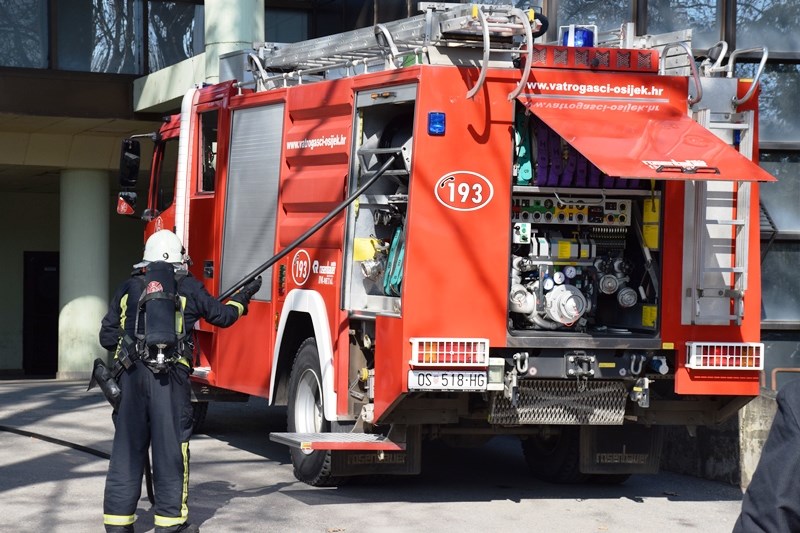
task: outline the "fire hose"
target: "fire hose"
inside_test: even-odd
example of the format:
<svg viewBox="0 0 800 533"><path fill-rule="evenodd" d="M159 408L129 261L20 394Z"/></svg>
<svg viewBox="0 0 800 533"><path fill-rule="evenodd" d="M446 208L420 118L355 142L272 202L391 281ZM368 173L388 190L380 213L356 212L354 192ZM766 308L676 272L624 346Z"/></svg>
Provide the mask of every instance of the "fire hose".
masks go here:
<svg viewBox="0 0 800 533"><path fill-rule="evenodd" d="M221 294L217 299L221 301L229 297L246 284L284 257L300 244L322 228L332 219L360 196L385 173L396 159L396 155L391 155L375 172L369 179L350 196L308 230L279 252Z"/></svg>

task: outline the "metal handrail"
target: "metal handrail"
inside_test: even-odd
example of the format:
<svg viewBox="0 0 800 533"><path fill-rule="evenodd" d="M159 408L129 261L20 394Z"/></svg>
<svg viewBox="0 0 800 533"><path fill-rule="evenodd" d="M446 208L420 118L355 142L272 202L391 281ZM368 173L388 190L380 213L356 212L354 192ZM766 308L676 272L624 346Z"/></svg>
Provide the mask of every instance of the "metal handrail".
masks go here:
<svg viewBox="0 0 800 533"><path fill-rule="evenodd" d="M508 12L521 21L521 25L525 33L526 43L526 59L521 79L517 86L508 96L508 100L514 100L522 91L530 73L533 55L533 34L530 22L524 11L518 8L514 8ZM478 6L476 10L481 26L483 42L483 54L481 64L481 68L477 82L467 93L466 97L469 99L473 98L484 84L489 63L490 54L492 50L489 33L489 23L482 9Z"/></svg>
<svg viewBox="0 0 800 533"><path fill-rule="evenodd" d="M696 94L693 98L689 98L689 104L693 105L702 100L703 91L697 67L691 50L687 44L683 42L673 42L665 45L662 51L660 59L659 71L663 74L665 72L667 52L671 47L681 47L685 51L689 58L689 63L693 79L694 79L696 88Z"/></svg>
<svg viewBox="0 0 800 533"><path fill-rule="evenodd" d="M761 51L762 55L758 69L749 89L741 99L734 97L732 101L734 108L748 101L753 96L763 71L768 58L768 49L765 45L764 47L759 47L746 49L736 50L730 54L728 65L728 78L733 77L733 73L736 57L741 54Z"/></svg>

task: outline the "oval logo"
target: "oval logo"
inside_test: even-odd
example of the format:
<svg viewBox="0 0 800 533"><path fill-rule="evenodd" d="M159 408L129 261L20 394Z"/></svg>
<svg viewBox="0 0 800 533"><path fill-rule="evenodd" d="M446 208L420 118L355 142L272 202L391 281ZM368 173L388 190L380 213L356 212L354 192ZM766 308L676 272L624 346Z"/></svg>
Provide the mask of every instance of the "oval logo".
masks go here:
<svg viewBox="0 0 800 533"><path fill-rule="evenodd" d="M493 186L487 178L477 173L469 171L457 171L444 175L435 185L435 195L438 201L447 208L459 211L472 211L482 208L490 202L493 196Z"/></svg>
<svg viewBox="0 0 800 533"><path fill-rule="evenodd" d="M305 250L301 249L294 254L292 261L291 272L293 280L297 286L302 286L308 281L310 274L310 263L311 263L309 255Z"/></svg>

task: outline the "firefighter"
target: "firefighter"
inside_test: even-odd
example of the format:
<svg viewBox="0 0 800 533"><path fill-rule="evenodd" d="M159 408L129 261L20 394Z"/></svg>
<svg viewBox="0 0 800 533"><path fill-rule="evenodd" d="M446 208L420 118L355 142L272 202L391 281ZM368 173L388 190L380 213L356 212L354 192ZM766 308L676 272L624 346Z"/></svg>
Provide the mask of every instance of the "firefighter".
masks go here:
<svg viewBox="0 0 800 533"><path fill-rule="evenodd" d="M777 395L777 411L755 472L743 498L741 513L734 527L734 533L787 533L800 531L800 439L800 380L794 380L782 386Z"/></svg>
<svg viewBox="0 0 800 533"><path fill-rule="evenodd" d="M196 321L201 318L216 326L228 327L247 311L248 304L261 285L261 277L248 282L224 304L212 297L199 280L191 276L186 269L182 242L172 231L160 230L146 240L142 263L136 264L134 274L117 289L101 326L99 343L109 351L115 351L115 367L121 392L121 401L112 416L115 426L112 454L104 493L104 523L107 532L132 533L148 450L151 445L154 480L154 519L156 532L197 532L198 526L187 523L187 502L189 463L189 440L192 428L191 388L189 378L192 368L192 342L178 343L160 367L153 361L142 342L131 341L143 338L142 329L151 325L140 317L140 295L151 292L144 282L148 266L172 264L175 274L175 292L168 327L174 329L181 316L185 332L191 332Z"/></svg>

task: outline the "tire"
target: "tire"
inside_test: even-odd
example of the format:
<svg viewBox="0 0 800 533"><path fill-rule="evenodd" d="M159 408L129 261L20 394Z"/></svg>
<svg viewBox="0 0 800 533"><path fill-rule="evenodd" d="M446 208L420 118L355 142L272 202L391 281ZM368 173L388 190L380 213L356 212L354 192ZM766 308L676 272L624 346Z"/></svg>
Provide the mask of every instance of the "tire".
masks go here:
<svg viewBox="0 0 800 533"><path fill-rule="evenodd" d="M291 433L323 433L330 432L330 422L325 421L318 350L314 338L308 338L300 346L296 354L290 377L287 416L287 430ZM345 479L331 475L332 465L331 451L327 450L306 451L296 447L291 447L290 451L295 477L302 482L318 487L339 485Z"/></svg>
<svg viewBox="0 0 800 533"><path fill-rule="evenodd" d="M192 401L192 431L194 435L201 432L208 412L209 402L205 401Z"/></svg>
<svg viewBox="0 0 800 533"><path fill-rule="evenodd" d="M631 474L591 474L589 478L589 482L599 485L619 485L625 482L630 478Z"/></svg>
<svg viewBox="0 0 800 533"><path fill-rule="evenodd" d="M580 472L580 456L579 452L580 434L580 427L562 426L554 429L555 433L549 436L534 435L522 440L522 448L524 457L533 476L544 481L561 484L575 484L590 481L590 476Z"/></svg>

